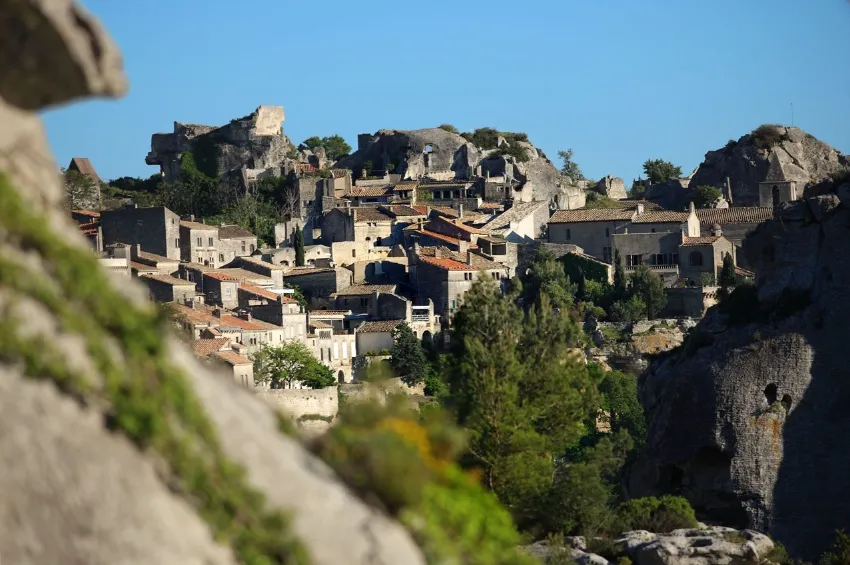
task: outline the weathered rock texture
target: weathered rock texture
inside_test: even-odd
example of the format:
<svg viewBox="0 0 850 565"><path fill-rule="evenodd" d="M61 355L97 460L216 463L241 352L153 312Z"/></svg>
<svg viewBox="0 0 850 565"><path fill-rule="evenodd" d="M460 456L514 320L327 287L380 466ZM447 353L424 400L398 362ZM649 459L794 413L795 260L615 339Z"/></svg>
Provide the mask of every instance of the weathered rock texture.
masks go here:
<svg viewBox="0 0 850 565"><path fill-rule="evenodd" d="M626 199L628 196L625 184L622 178L607 175L598 181L595 186L594 190L607 197L614 199Z"/></svg>
<svg viewBox="0 0 850 565"><path fill-rule="evenodd" d="M281 127L285 117L283 106L260 106L252 113L220 127L179 123L175 121L173 133L154 133L151 140L151 150L146 159L147 165L159 165L166 181L172 182L180 177L180 157L187 152L193 152L199 167L208 174L232 174L246 170L261 172L282 167L293 146Z"/></svg>
<svg viewBox="0 0 850 565"><path fill-rule="evenodd" d="M775 544L766 536L751 530L737 530L725 527L706 527L697 529L682 529L663 534L657 534L641 530L624 533L621 538L614 542L614 551L618 557L627 557L636 565L764 565L768 563ZM523 548L530 554L538 557L545 563L549 561L555 552L567 552L574 561L581 565L607 565L610 561L598 555L587 552L583 544L577 547L574 543L568 543L566 548L550 548L545 541Z"/></svg>
<svg viewBox="0 0 850 565"><path fill-rule="evenodd" d="M770 154L776 154L789 181L797 181L798 193L807 185L816 183L839 171L850 170L850 161L848 157L826 144L807 134L799 128L776 126L776 144L765 149L753 133L742 136L737 142L730 141L726 147L708 152L691 181L690 186L708 185L724 187L728 176L731 186L734 206L759 206L758 185L764 180L768 170Z"/></svg>
<svg viewBox="0 0 850 565"><path fill-rule="evenodd" d="M336 166L356 170L361 169L366 162L371 162L373 169L382 170L388 165L392 164L396 173L402 174L403 178L417 179L427 174L447 180L454 178L467 179L476 174L494 177L505 175L518 181L523 188L522 200L550 200L554 206L575 208L583 206L585 201L583 190L571 184L544 154L530 143L518 141L528 152L529 160L521 163L509 156L487 157L494 152L479 148L460 135L438 128L415 130L401 130L383 129L372 135L361 135L358 139L358 151L339 161Z"/></svg>
<svg viewBox="0 0 850 565"><path fill-rule="evenodd" d="M107 372L104 367L125 367L128 374L137 369L124 362L136 355L116 334L133 325L119 312L80 312L82 296L94 295L85 272L77 272L81 296L67 296L70 264L50 254L45 237L87 258L86 243L59 206L62 193L55 165L47 147L40 119L30 110L85 94L121 93L126 82L117 66L118 54L96 24L69 0L17 0L0 6L0 59L6 62L0 76L0 168L15 189L0 181L4 213L0 221L0 328L0 463L0 554L4 562L24 564L49 563L142 563L235 564L237 549L213 541L211 520L197 509L204 501L179 495L190 487L174 480L179 474L166 458L154 455L161 445L142 450L127 438L127 424L119 422L122 408L105 403L104 381L122 379L122 372ZM270 407L226 377L200 367L189 352L173 344L169 370L185 374L190 389L184 411L200 406L195 422L208 422L224 457L246 469L246 478L229 477L263 495L268 505L292 514L292 531L317 564L370 564L425 563L407 531L360 501L296 441L280 433L276 416ZM126 307L149 312L145 293L135 284L113 289L101 279L97 284L101 296L125 295ZM154 379L145 383L126 381L123 393L132 398L132 388L162 386ZM58 378L64 371L84 376L88 387ZM24 236L34 217L45 222L40 234ZM93 320L114 315L115 327L92 328ZM97 344L82 335L82 327L99 333ZM182 464L194 462L188 442ZM106 348L97 358L96 347Z"/></svg>
<svg viewBox="0 0 850 565"><path fill-rule="evenodd" d="M650 419L648 441L642 461L632 470L631 495L640 496L662 491L682 492L703 518L769 532L793 553L814 559L831 544L836 529L850 527L850 483L845 479L850 468L846 439L850 433L850 413L845 404L850 398L850 370L847 363L847 327L850 313L850 204L831 193L783 205L774 220L761 225L744 243L744 251L757 269L758 293L737 304L733 318L715 306L690 335L686 344L652 366L640 379L641 398Z"/></svg>

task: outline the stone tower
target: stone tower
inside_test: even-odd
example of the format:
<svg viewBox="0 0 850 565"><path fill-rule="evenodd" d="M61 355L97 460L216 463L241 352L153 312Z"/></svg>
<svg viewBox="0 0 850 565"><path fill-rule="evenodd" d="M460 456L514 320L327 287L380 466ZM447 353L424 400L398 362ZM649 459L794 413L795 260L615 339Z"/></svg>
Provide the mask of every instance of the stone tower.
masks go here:
<svg viewBox="0 0 850 565"><path fill-rule="evenodd" d="M759 183L759 202L761 207L777 207L782 203L797 200L796 181L791 181L787 179L783 166L776 153L772 153L770 157L770 165L765 180Z"/></svg>

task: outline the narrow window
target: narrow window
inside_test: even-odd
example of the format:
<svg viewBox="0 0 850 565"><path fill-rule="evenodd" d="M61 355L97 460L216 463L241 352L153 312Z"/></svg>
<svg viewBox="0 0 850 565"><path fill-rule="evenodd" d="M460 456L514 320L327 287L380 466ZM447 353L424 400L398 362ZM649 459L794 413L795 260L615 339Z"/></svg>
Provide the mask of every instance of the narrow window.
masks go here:
<svg viewBox="0 0 850 565"><path fill-rule="evenodd" d="M179 248L179 239L175 239L175 248Z"/></svg>
<svg viewBox="0 0 850 565"><path fill-rule="evenodd" d="M571 233L570 229L567 229L566 232L566 238L567 240L571 240Z"/></svg>
<svg viewBox="0 0 850 565"><path fill-rule="evenodd" d="M199 237L197 239L197 244L199 247L202 246L202 239L203 238Z"/></svg>
<svg viewBox="0 0 850 565"><path fill-rule="evenodd" d="M610 230L609 228L605 228L605 236L606 238L610 237Z"/></svg>
<svg viewBox="0 0 850 565"><path fill-rule="evenodd" d="M211 236L208 240L208 244L210 247L214 246L213 242L213 238Z"/></svg>
<svg viewBox="0 0 850 565"><path fill-rule="evenodd" d="M243 241L241 243L241 249L244 254L246 251L246 243L247 242Z"/></svg>

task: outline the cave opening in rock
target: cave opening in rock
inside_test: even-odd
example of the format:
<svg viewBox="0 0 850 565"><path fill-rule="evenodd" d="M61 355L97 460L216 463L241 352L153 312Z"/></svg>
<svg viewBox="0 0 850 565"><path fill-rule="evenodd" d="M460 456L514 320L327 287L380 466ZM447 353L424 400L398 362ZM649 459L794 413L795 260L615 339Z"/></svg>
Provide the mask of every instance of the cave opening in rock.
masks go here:
<svg viewBox="0 0 850 565"><path fill-rule="evenodd" d="M764 395L767 402L769 406L773 404L777 401L778 397L778 386L774 383L770 383L764 390Z"/></svg>
<svg viewBox="0 0 850 565"><path fill-rule="evenodd" d="M792 397L788 394L786 394L782 396L782 400L781 401L782 405L785 410L786 414L789 413L793 403Z"/></svg>

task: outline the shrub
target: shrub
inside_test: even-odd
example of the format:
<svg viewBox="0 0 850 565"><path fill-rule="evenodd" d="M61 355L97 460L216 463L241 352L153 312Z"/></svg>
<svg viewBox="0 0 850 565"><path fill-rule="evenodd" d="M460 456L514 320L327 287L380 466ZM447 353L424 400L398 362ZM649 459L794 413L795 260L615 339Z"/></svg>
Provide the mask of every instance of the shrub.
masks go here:
<svg viewBox="0 0 850 565"><path fill-rule="evenodd" d="M671 496L665 496L660 498L650 497L633 499L619 505L615 512L616 531L620 532L640 529L660 533L664 533L681 528L694 528L698 525L693 509L687 500L681 497Z"/></svg>
<svg viewBox="0 0 850 565"><path fill-rule="evenodd" d="M451 133L458 134L459 132L457 128L450 124L441 124L438 128L448 132Z"/></svg>
<svg viewBox="0 0 850 565"><path fill-rule="evenodd" d="M724 540L730 543L741 544L745 543L749 540L740 533L736 531L728 532L723 534Z"/></svg>
<svg viewBox="0 0 850 565"><path fill-rule="evenodd" d="M755 145L762 149L769 149L784 140L788 139L787 135L782 132L781 126L769 124L758 126L751 134Z"/></svg>
<svg viewBox="0 0 850 565"><path fill-rule="evenodd" d="M719 306L720 310L727 314L729 324L735 326L762 321L761 305L758 300L758 292L756 288L753 284L745 283L737 286Z"/></svg>
<svg viewBox="0 0 850 565"><path fill-rule="evenodd" d="M836 539L831 550L823 554L819 562L822 565L850 565L850 536L843 530L836 531Z"/></svg>

